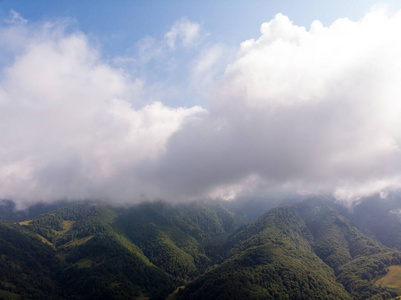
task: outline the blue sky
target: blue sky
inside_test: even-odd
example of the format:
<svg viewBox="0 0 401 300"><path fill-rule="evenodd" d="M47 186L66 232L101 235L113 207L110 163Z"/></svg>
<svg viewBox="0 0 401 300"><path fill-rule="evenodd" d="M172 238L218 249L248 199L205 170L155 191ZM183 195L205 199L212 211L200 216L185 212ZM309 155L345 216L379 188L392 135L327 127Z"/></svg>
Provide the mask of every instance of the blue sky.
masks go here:
<svg viewBox="0 0 401 300"><path fill-rule="evenodd" d="M334 1L312 0L299 1L291 0L211 1L181 1L177 0L167 1L107 1L101 0L73 1L63 0L57 1L45 0L39 1L1 0L0 5L0 15L2 19L6 18L10 10L15 10L30 22L36 22L51 21L60 18L68 18L75 21L75 27L99 42L103 55L107 56L121 55L128 51L139 40L146 36L161 37L171 26L176 20L185 17L194 22L202 24L204 30L210 33L210 42L227 44L231 46L236 46L246 39L258 37L260 24L270 20L275 14L280 13L289 16L294 23L301 26L309 27L313 20L319 20L327 26L337 19L345 17L354 20L359 20L375 5L386 5L390 11L398 11L401 7L401 3L396 0L378 1L372 0Z"/></svg>
<svg viewBox="0 0 401 300"><path fill-rule="evenodd" d="M401 92L401 4L398 0L276 1L8 1L0 0L0 187L0 198L14 199L21 207L29 203L62 199L101 199L118 203L135 203L145 200L163 199L171 201L185 201L209 198L268 197L278 194L331 194L339 200L349 203L365 196L401 188L401 103L398 98Z"/></svg>

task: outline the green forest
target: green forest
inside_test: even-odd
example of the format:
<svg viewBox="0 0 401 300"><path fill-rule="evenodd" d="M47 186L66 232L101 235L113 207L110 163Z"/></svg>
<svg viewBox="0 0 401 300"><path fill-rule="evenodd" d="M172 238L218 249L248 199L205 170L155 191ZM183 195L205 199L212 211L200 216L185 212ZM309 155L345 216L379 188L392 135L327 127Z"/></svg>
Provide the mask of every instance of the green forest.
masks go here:
<svg viewBox="0 0 401 300"><path fill-rule="evenodd" d="M167 299L267 299L390 299L398 296L398 289L375 282L387 275L391 266L401 265L401 256L397 220L390 217L374 226L366 219L370 212L377 210L373 200L357 207L351 212L325 198L314 198L297 203L279 206L254 219L244 210L230 203L218 202L193 203L173 205L161 202L145 203L129 207L117 207L95 202L66 203L50 207L39 207L23 213L15 210L9 202L2 204L0 214L3 219L0 223L0 299ZM381 210L383 219L397 205L390 203L387 210ZM383 235L386 226L390 231ZM394 239L388 238L393 233Z"/></svg>

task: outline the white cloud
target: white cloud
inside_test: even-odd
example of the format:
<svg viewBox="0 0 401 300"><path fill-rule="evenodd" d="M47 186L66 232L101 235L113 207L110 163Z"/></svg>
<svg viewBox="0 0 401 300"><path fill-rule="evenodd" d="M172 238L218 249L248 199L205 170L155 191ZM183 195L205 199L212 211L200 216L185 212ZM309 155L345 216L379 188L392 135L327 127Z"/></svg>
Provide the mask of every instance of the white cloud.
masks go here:
<svg viewBox="0 0 401 300"><path fill-rule="evenodd" d="M4 61L0 82L0 198L10 197L20 202L66 198L100 198L135 202L145 199L163 198L170 200L197 199L207 197L232 198L291 190L301 193L330 192L339 198L351 201L398 184L401 173L401 117L401 55L401 12L390 17L379 11L371 13L357 23L343 18L326 28L316 20L309 30L295 25L285 16L279 15L261 26L261 37L241 43L237 57L227 66L222 77L216 80L215 72L223 53L219 46L204 50L193 65L192 77L207 79L203 86L215 84L208 111L196 106L191 108L171 108L159 102L151 103L142 99L148 88L157 86L158 82L146 82L140 78L133 79L125 73L106 64L81 32L68 34L54 25L42 27L23 24L0 27L0 57ZM193 44L199 36L199 25L183 20L174 25L164 41L147 41L150 48L156 50L149 59L168 46L174 49L180 41L185 47ZM163 86L157 91L173 93L176 87Z"/></svg>
<svg viewBox="0 0 401 300"><path fill-rule="evenodd" d="M170 31L165 34L166 42L170 49L175 49L177 41L180 41L185 48L193 44L200 35L200 26L198 23L194 23L184 18L175 23L171 28Z"/></svg>
<svg viewBox="0 0 401 300"><path fill-rule="evenodd" d="M151 161L165 151L165 146L171 134L177 130L184 119L202 111L199 107L173 109L156 102L134 110L133 105L142 100L137 98L143 85L139 80L132 80L125 74L108 66L100 60L98 52L90 47L84 35L79 33L68 34L43 31L39 38L26 40L21 53L9 67L3 69L0 85L0 116L1 120L0 141L0 167L1 197L13 198L16 202L61 199L104 198L116 201L138 201L142 193L151 198L155 196L150 186L144 190L137 173L137 166L147 160Z"/></svg>
<svg viewBox="0 0 401 300"><path fill-rule="evenodd" d="M279 14L271 21L262 25L260 38L243 43L236 59L226 68L226 72L215 88L215 93L208 115L203 119L186 125L169 140L167 153L160 167L162 175L174 165L174 173L170 173L169 184L180 188L189 194L195 191L205 196L217 193L230 195L231 190L239 191L241 182L246 187L249 176L257 176L267 191L280 188L297 190L303 192L332 192L339 196L351 199L382 190L385 186L395 184L401 173L400 145L401 141L401 105L399 100L401 76L401 12L390 17L379 11L374 11L357 23L343 18L325 28L316 20L309 30L295 25L285 16ZM246 188L241 193L247 194Z"/></svg>
<svg viewBox="0 0 401 300"><path fill-rule="evenodd" d="M23 24L27 23L27 20L22 17L19 13L13 10L10 10L9 17L10 18L6 19L6 22L10 24Z"/></svg>

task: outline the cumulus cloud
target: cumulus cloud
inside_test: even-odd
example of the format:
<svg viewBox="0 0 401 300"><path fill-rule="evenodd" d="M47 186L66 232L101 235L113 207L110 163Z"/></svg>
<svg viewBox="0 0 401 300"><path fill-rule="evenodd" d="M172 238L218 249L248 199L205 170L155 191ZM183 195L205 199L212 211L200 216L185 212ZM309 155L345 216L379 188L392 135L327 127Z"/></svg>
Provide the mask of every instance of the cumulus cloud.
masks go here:
<svg viewBox="0 0 401 300"><path fill-rule="evenodd" d="M133 78L103 62L99 53L91 47L84 34L77 32L68 34L54 26L32 27L26 23L1 27L0 45L5 45L0 52L4 61L12 52L13 58L3 65L0 80L0 197L21 201L98 198L121 202L135 202L154 199L181 200L213 197L228 199L253 195L260 196L282 191L293 191L304 194L322 192L331 193L340 199L352 199L398 186L401 173L400 143L401 139L401 55L401 13L389 16L380 11L374 11L357 22L341 18L326 28L317 20L308 29L293 24L288 17L280 14L261 26L261 37L242 42L235 59L226 67L223 75L217 80L211 71L221 58L221 48L213 47L203 53L193 65L193 77L208 77L214 86L207 110L196 106L191 108L170 108L159 102L144 102L141 96L147 86L141 78ZM194 42L199 33L199 25L180 20L165 37L172 49L179 40L185 46Z"/></svg>
<svg viewBox="0 0 401 300"><path fill-rule="evenodd" d="M202 119L187 123L169 139L167 151L156 167L161 177L160 184L166 184L165 175L169 172L168 184L190 195L194 192L205 195L225 194L229 198L235 195L266 192L279 189L295 190L303 193L332 192L339 198L354 199L364 195L379 191L389 185L398 185L401 169L400 143L401 111L401 85L401 37L399 30L401 23L401 13L389 17L380 11L374 11L358 22L340 19L327 28L317 21L308 29L293 24L288 17L278 13L270 22L261 25L261 36L255 40L249 40L242 43L236 59L227 67L224 75L215 87L215 92L208 114Z"/></svg>
<svg viewBox="0 0 401 300"><path fill-rule="evenodd" d="M120 71L112 68L102 62L97 51L90 47L85 36L80 33L67 34L42 28L40 38L28 39L12 64L2 70L0 86L0 117L2 121L0 127L0 169L1 197L13 199L18 202L31 201L48 201L58 199L83 199L87 198L110 199L117 201L138 201L141 195L152 197L151 189L142 190L141 182L137 178L136 166L146 160L150 161L165 151L165 145L172 133L177 130L184 119L203 110L197 107L189 108L169 108L157 102L134 109L139 91L143 86L140 81L132 79ZM8 29L15 31L15 27Z"/></svg>

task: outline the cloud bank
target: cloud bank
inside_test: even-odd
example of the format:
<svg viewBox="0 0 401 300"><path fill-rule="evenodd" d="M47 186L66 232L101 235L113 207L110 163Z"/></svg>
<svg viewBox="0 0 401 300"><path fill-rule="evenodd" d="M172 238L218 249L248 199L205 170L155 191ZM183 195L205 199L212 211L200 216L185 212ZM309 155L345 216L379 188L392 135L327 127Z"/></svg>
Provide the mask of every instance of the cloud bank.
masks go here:
<svg viewBox="0 0 401 300"><path fill-rule="evenodd" d="M65 34L57 28L49 29L47 24L33 39L28 38L31 34L24 34L30 28L9 28L19 34L19 39L25 37L26 43L10 65L3 68L0 86L0 167L1 197L12 199L18 202L35 201L49 201L57 199L114 199L118 201L139 201L142 194L146 197L148 187L137 178L137 165L161 155L165 150L165 146L172 133L177 130L184 119L203 111L200 107L186 108L169 108L159 102L151 103L135 109L136 101L142 101L138 97L141 93L142 83L132 80L121 71L113 69L99 59L99 53L89 46L87 39L82 33Z"/></svg>
<svg viewBox="0 0 401 300"><path fill-rule="evenodd" d="M294 25L287 16L278 14L269 22L262 24L260 37L243 42L235 59L226 67L223 75L215 80L207 109L196 106L170 108L159 102L145 102L141 97L144 87L140 78L134 78L102 61L100 53L92 47L83 33L68 33L51 24L31 26L25 22L2 26L0 39L2 69L0 81L0 197L22 202L98 198L118 202L136 202L155 199L178 200L209 198L233 199L240 196L263 195L280 191L304 193L332 193L339 199L351 200L392 187L398 187L401 173L401 158L400 153L401 129L401 13L390 16L381 11L373 11L357 22L341 18L326 28L316 20L309 29ZM172 49L179 38L185 47L199 35L199 27L186 20L175 24L165 36ZM212 48L193 63L193 78L200 78L221 55L221 47Z"/></svg>
<svg viewBox="0 0 401 300"><path fill-rule="evenodd" d="M400 93L401 60L400 13L388 18L382 11L374 11L357 23L343 18L326 28L316 20L309 30L292 24L288 17L278 14L269 22L261 25L261 36L255 40L249 40L242 43L236 59L227 67L224 75L216 85L208 114L205 118L187 123L170 138L167 151L155 167L160 173L160 184L164 183L190 195L194 192L230 198L251 193L265 194L273 191L284 190L305 193L334 193L339 199L353 199L398 184L401 170L400 141L401 110Z"/></svg>

